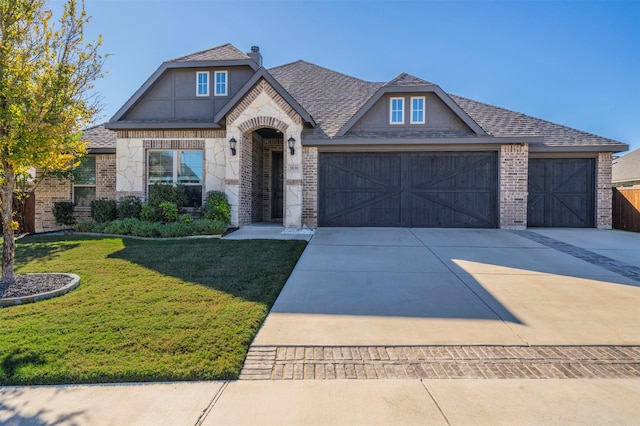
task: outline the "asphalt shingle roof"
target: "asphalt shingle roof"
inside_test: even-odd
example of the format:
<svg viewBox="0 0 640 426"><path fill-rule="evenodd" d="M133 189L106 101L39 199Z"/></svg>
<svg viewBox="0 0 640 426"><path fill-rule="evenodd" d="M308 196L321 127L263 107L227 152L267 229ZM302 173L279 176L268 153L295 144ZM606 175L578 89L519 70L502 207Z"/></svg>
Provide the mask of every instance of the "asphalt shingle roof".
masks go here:
<svg viewBox="0 0 640 426"><path fill-rule="evenodd" d="M383 86L423 86L434 84L409 74L403 73L386 83L369 82L303 61L298 61L269 69L270 74L311 114L318 126L314 129L305 130L305 137L315 139L333 138L343 125ZM490 135L497 137L508 137L535 136L544 138L544 146L577 146L618 145L620 142L495 106L454 95L449 96L481 127ZM365 138L388 137L452 137L465 136L457 132L411 132L397 131L392 133L348 132L343 138L361 137Z"/></svg>
<svg viewBox="0 0 640 426"><path fill-rule="evenodd" d="M612 171L612 183L634 181L640 181L640 148L625 155L613 160Z"/></svg>
<svg viewBox="0 0 640 426"><path fill-rule="evenodd" d="M226 44L209 49L197 52L184 56L170 60L169 62L180 62L203 61L235 60L239 60L250 59L250 57L232 45L228 43Z"/></svg>
<svg viewBox="0 0 640 426"><path fill-rule="evenodd" d="M454 95L449 95L468 115L490 135L498 137L533 136L543 136L545 146L583 146L606 145L617 145L621 142L588 133L565 126L495 106Z"/></svg>
<svg viewBox="0 0 640 426"><path fill-rule="evenodd" d="M102 124L83 130L82 139L87 142L87 146L89 149L100 148L116 148L117 140L115 131L106 129L104 124Z"/></svg>
<svg viewBox="0 0 640 426"><path fill-rule="evenodd" d="M341 128L384 83L369 82L300 60L292 63L269 69L269 72L313 118L317 124L316 128L304 132L306 137L315 138L322 138L333 137Z"/></svg>

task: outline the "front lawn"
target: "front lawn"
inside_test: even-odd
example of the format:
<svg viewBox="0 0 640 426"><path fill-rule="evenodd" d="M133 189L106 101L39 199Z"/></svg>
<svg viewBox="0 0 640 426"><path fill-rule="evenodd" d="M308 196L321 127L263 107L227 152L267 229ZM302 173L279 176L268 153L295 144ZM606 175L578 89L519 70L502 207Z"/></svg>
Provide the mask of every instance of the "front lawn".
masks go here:
<svg viewBox="0 0 640 426"><path fill-rule="evenodd" d="M38 272L71 272L81 276L81 285L67 295L31 304L0 309L0 385L227 379L237 379L249 345L284 284L306 244L302 241L197 239L156 241L121 238L94 238L83 236L39 236L19 240L16 252L17 273Z"/></svg>

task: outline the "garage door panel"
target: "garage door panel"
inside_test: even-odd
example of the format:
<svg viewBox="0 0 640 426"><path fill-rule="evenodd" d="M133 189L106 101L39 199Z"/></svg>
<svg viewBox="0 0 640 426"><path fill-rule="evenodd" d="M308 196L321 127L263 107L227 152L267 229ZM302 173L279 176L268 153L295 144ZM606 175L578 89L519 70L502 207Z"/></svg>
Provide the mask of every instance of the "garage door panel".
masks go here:
<svg viewBox="0 0 640 426"><path fill-rule="evenodd" d="M423 153L355 154L321 153L319 159L319 225L324 226L411 226L434 227L496 227L498 219L497 210L497 153ZM376 199L385 195L390 195L382 200Z"/></svg>
<svg viewBox="0 0 640 426"><path fill-rule="evenodd" d="M529 159L529 170L528 225L532 227L594 227L595 200L595 159Z"/></svg>

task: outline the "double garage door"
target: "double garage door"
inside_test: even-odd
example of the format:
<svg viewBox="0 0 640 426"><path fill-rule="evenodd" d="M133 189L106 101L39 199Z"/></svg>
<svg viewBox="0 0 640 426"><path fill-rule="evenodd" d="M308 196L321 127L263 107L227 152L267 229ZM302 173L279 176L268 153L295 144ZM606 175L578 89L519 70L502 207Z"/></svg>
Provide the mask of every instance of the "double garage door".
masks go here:
<svg viewBox="0 0 640 426"><path fill-rule="evenodd" d="M496 228L499 223L498 194L498 165L496 152L451 152L445 153L408 152L404 153L319 153L319 226L383 226ZM583 159L531 158L529 162L527 223L532 227L593 227L595 215L595 159Z"/></svg>
<svg viewBox="0 0 640 426"><path fill-rule="evenodd" d="M495 228L498 224L498 181L497 152L434 153L405 152L401 153L319 153L319 226L378 226Z"/></svg>

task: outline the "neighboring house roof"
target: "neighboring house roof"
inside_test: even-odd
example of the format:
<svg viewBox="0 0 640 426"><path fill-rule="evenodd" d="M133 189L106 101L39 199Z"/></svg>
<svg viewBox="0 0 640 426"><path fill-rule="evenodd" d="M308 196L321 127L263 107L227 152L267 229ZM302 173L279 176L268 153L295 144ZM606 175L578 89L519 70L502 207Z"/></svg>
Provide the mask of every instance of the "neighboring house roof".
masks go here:
<svg viewBox="0 0 640 426"><path fill-rule="evenodd" d="M612 167L612 183L617 184L619 183L640 181L640 148L613 160Z"/></svg>
<svg viewBox="0 0 640 426"><path fill-rule="evenodd" d="M83 130L82 139L87 142L87 147L90 152L104 152L102 153L114 152L117 144L116 132L111 130L106 129L104 124L100 124Z"/></svg>
<svg viewBox="0 0 640 426"><path fill-rule="evenodd" d="M235 60L241 60L250 59L250 57L229 43L216 47L193 53L188 55L173 59L167 62L180 62L203 61L212 61Z"/></svg>

